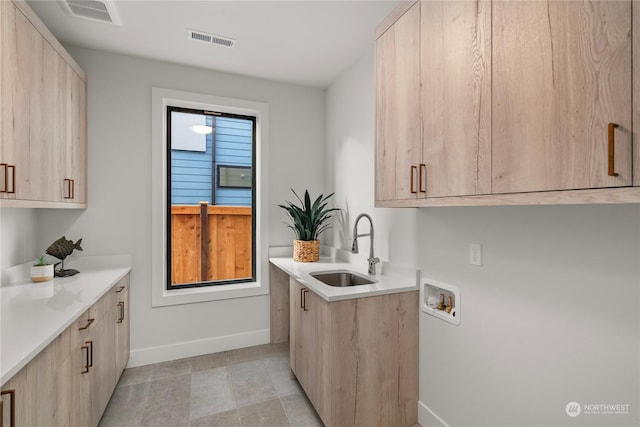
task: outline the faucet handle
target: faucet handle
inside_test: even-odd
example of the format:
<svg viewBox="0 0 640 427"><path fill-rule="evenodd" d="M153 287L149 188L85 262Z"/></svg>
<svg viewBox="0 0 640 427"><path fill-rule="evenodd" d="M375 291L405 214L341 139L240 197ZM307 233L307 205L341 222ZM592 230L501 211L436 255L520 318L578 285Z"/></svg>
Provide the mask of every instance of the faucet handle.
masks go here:
<svg viewBox="0 0 640 427"><path fill-rule="evenodd" d="M369 258L368 261L369 265L368 274L373 275L375 275L376 274L375 265L376 264L380 262L380 259L377 257L371 257L373 258Z"/></svg>

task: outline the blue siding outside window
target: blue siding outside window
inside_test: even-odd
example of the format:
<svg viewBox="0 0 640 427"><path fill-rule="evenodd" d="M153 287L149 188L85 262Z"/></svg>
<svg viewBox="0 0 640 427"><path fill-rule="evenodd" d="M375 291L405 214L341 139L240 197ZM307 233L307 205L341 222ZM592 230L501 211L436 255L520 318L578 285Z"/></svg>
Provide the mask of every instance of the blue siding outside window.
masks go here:
<svg viewBox="0 0 640 427"><path fill-rule="evenodd" d="M212 134L206 135L206 152L177 150L171 149L171 203L177 205L198 205L202 200L212 204L212 191L213 175L212 171L213 157L213 142ZM213 126L213 118L207 117L206 125Z"/></svg>
<svg viewBox="0 0 640 427"><path fill-rule="evenodd" d="M252 188L225 188L217 186L218 182L216 174L218 165L229 166L252 166L253 154L253 121L233 118L207 116L207 125L214 128L213 133L206 135L206 152L179 150L171 149L171 203L175 205L196 205L203 201L218 205L251 206L252 202ZM211 200L214 193L216 200Z"/></svg>
<svg viewBox="0 0 640 427"><path fill-rule="evenodd" d="M218 117L215 121L216 126L215 137L215 162L214 173L217 173L218 165L229 166L252 166L252 155L253 149L252 145L253 135L252 122L248 120L237 119L233 118L222 118ZM250 206L252 202L252 188L226 188L216 187L215 196L216 197L215 204L220 205ZM215 182L217 186L218 180L216 176Z"/></svg>

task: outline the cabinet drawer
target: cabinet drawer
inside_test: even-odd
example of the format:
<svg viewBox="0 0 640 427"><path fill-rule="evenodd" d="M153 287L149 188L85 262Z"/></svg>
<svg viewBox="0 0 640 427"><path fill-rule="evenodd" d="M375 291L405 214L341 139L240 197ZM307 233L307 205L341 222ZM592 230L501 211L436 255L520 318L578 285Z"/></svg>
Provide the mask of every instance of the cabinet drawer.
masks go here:
<svg viewBox="0 0 640 427"><path fill-rule="evenodd" d="M115 293L112 288L96 303L89 309L92 318L95 318L95 322L100 322L110 314L113 307L115 303Z"/></svg>
<svg viewBox="0 0 640 427"><path fill-rule="evenodd" d="M78 344L78 343L83 342L92 329L95 322L95 318L91 315L91 308L83 313L72 325L70 328L71 345L74 349Z"/></svg>

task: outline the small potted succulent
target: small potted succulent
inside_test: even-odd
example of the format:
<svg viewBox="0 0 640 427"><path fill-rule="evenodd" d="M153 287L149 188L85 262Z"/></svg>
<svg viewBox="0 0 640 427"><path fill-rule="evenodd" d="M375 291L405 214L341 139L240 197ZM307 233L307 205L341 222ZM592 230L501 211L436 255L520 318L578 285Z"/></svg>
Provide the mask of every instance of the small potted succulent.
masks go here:
<svg viewBox="0 0 640 427"><path fill-rule="evenodd" d="M328 222L334 211L339 211L339 208L327 208L328 200L332 197L334 192L325 197L321 194L312 204L308 190L305 191L304 200L299 197L293 189L291 190L300 203L300 206L289 201L285 201L286 205L277 205L286 211L291 221L287 226L295 232L296 238L293 243L294 247L293 256L294 261L303 262L314 262L319 260L319 242L318 238L320 234L331 226Z"/></svg>
<svg viewBox="0 0 640 427"><path fill-rule="evenodd" d="M54 275L54 268L53 264L49 263L44 256L40 256L34 265L30 268L30 277L33 282L44 282L53 279Z"/></svg>

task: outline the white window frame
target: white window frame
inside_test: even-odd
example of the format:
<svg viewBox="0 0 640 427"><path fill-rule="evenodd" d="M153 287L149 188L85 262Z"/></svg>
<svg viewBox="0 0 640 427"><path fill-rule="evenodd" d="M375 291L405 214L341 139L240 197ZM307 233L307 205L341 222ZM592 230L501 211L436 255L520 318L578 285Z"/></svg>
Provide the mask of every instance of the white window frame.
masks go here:
<svg viewBox="0 0 640 427"><path fill-rule="evenodd" d="M151 229L152 307L156 307L265 295L269 293L268 284L268 188L267 179L268 113L268 103L221 97L210 95L152 87L152 149L151 156L152 166ZM255 171L256 175L255 202L256 227L255 234L255 281L222 285L176 289L167 289L167 250L167 181L166 177L167 171L167 106L172 106L210 111L215 111L256 117L256 150Z"/></svg>

